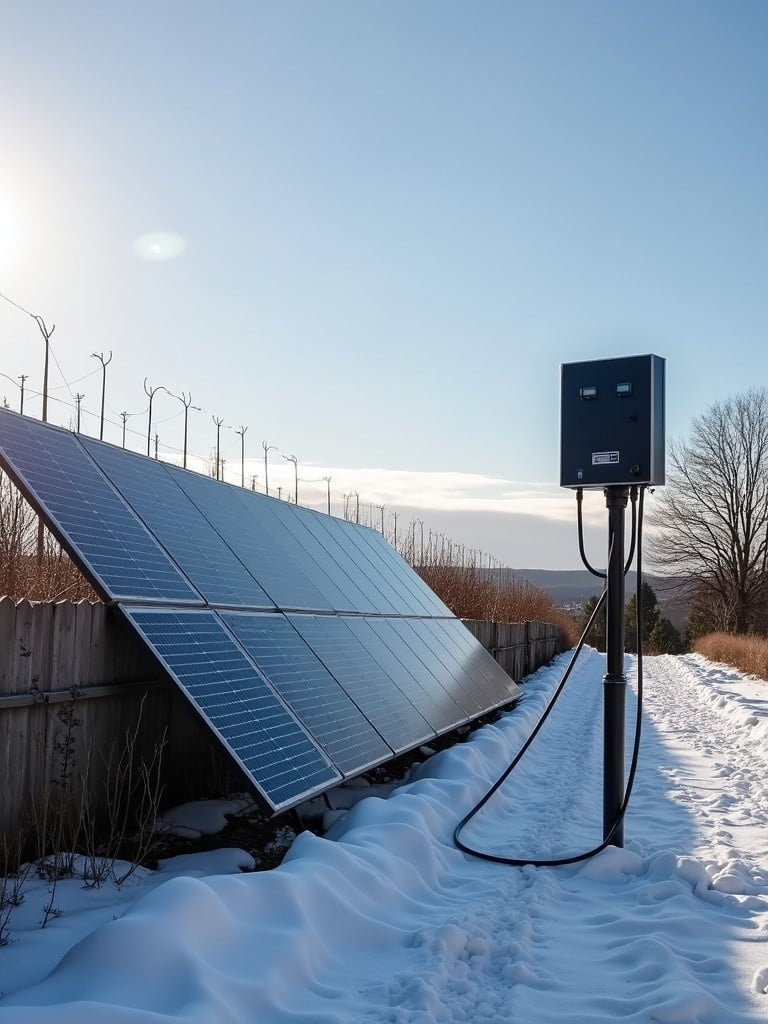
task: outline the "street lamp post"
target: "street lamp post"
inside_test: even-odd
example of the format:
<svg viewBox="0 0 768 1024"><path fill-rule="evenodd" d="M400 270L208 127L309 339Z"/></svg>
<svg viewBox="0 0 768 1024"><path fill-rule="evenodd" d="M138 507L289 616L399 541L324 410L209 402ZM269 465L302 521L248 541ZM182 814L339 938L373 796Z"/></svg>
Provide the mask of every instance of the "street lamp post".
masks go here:
<svg viewBox="0 0 768 1024"><path fill-rule="evenodd" d="M222 473L220 477L220 430L223 423L223 418L219 418L212 414L212 419L217 428L216 439L216 479L220 480L223 475Z"/></svg>
<svg viewBox="0 0 768 1024"><path fill-rule="evenodd" d="M170 394L165 387L161 385L147 388L147 379L145 376L144 383L144 388L145 392L149 398L148 423L147 436L147 457L150 457L151 445L152 406L154 396L157 391L163 390Z"/></svg>
<svg viewBox="0 0 768 1024"><path fill-rule="evenodd" d="M184 409L184 428L183 451L183 468L187 469L187 450L188 428L188 413L190 408L200 412L200 407L192 406L191 392L188 396L182 390L181 395L176 395L171 393L173 397L182 402Z"/></svg>
<svg viewBox="0 0 768 1024"><path fill-rule="evenodd" d="M281 456L288 461L292 462L294 466L295 486L295 504L298 504L298 461L296 455Z"/></svg>
<svg viewBox="0 0 768 1024"><path fill-rule="evenodd" d="M235 431L241 438L241 487L245 488L245 479L244 464L245 460L244 455L244 438L248 427L241 425L241 427Z"/></svg>
<svg viewBox="0 0 768 1024"><path fill-rule="evenodd" d="M264 450L264 461L265 483L265 491L266 495L269 495L268 470L268 452L271 450L277 450L277 446L273 445L269 445L266 441L262 441L262 446Z"/></svg>
<svg viewBox="0 0 768 1024"><path fill-rule="evenodd" d="M327 484L327 513L330 517L331 511L331 503L330 486L331 476L326 476L322 478Z"/></svg>
<svg viewBox="0 0 768 1024"><path fill-rule="evenodd" d="M100 430L99 439L103 440L104 417L105 407L106 366L112 361L112 353L111 349L108 358L105 360L103 353L92 353L92 357L97 359L101 362L102 368L102 385L101 402L100 425Z"/></svg>

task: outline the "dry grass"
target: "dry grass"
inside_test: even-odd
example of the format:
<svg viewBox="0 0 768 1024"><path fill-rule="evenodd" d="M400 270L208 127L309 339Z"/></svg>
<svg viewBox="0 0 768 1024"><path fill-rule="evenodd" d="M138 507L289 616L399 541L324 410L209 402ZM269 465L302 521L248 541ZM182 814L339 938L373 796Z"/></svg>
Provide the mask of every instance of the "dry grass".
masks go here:
<svg viewBox="0 0 768 1024"><path fill-rule="evenodd" d="M729 665L749 675L754 675L768 681L768 639L753 635L733 635L722 633L711 633L697 639L694 644L694 651L711 660Z"/></svg>
<svg viewBox="0 0 768 1024"><path fill-rule="evenodd" d="M474 565L456 566L436 563L431 565L415 566L416 571L458 618L510 623L532 621L546 622L558 627L566 647L574 646L578 638L578 628L568 613L556 607L544 591L524 580L489 570L478 570Z"/></svg>

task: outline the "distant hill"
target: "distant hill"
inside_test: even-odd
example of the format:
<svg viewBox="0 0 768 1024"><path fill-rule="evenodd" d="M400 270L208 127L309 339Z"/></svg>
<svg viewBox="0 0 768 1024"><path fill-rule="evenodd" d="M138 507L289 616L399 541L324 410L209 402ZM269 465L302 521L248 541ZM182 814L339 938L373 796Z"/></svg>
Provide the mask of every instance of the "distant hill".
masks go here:
<svg viewBox="0 0 768 1024"><path fill-rule="evenodd" d="M602 592L603 581L585 570L501 569L496 571L500 576L500 583L506 577L512 576L519 579L525 579L543 590L558 606L573 610L582 606L593 595ZM663 617L669 618L678 629L684 629L689 612L688 603L680 596L680 581L644 573L643 578L655 591ZM626 597L630 597L636 590L636 572L630 571L626 578Z"/></svg>

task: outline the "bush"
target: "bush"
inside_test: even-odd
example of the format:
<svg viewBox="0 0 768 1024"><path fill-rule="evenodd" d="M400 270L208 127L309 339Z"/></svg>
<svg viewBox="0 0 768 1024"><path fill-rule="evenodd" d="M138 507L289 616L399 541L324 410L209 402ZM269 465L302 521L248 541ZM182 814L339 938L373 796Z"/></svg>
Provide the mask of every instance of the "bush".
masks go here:
<svg viewBox="0 0 768 1024"><path fill-rule="evenodd" d="M695 640L693 650L710 660L729 665L749 675L754 675L768 681L768 642L765 638L753 635L733 635L718 632L705 635Z"/></svg>

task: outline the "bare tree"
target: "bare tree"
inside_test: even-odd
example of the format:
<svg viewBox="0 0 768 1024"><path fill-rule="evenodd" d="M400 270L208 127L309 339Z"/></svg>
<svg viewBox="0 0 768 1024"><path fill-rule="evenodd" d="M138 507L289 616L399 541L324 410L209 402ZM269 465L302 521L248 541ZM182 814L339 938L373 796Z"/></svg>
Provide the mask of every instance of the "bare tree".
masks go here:
<svg viewBox="0 0 768 1024"><path fill-rule="evenodd" d="M765 630L768 625L766 602L768 595L768 389L762 387L717 403L693 421L690 440L671 443L666 489L660 492L652 522L655 529L654 560L659 568L688 578L698 606L706 605L711 628L738 634Z"/></svg>

